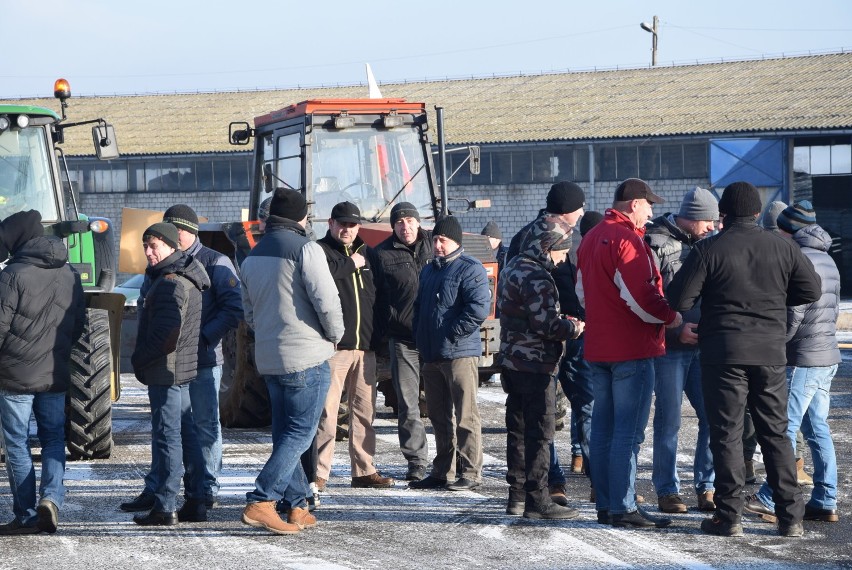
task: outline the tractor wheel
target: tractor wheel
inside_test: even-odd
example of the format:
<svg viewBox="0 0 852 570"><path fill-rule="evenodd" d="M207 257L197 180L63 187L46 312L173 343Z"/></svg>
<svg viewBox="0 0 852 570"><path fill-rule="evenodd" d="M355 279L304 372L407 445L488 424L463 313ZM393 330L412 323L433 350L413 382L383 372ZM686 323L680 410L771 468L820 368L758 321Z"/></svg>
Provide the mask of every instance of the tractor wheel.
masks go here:
<svg viewBox="0 0 852 570"><path fill-rule="evenodd" d="M112 450L111 385L112 374L111 345L108 312L103 309L87 309L84 330L78 342L72 347L71 364L71 383L67 394L66 407L66 422L67 446L71 460L109 458Z"/></svg>
<svg viewBox="0 0 852 570"><path fill-rule="evenodd" d="M222 426L229 428L255 428L271 426L271 412L267 387L263 378L257 372L254 361L254 341L245 322L241 322L234 335L229 334L223 340L223 350L226 363L223 372L223 380L220 391L220 414ZM225 374L226 369L230 374Z"/></svg>

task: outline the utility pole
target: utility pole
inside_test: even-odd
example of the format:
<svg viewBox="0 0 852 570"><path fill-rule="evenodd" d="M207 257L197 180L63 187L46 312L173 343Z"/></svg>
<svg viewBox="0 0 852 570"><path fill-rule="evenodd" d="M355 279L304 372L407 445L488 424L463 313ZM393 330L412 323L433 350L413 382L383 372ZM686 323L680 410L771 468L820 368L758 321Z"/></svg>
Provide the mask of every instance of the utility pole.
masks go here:
<svg viewBox="0 0 852 570"><path fill-rule="evenodd" d="M641 22L640 26L642 29L652 34L652 61L651 65L656 67L657 61L658 31L658 22L659 24L658 16L654 15L653 18L653 24L651 25L645 22Z"/></svg>

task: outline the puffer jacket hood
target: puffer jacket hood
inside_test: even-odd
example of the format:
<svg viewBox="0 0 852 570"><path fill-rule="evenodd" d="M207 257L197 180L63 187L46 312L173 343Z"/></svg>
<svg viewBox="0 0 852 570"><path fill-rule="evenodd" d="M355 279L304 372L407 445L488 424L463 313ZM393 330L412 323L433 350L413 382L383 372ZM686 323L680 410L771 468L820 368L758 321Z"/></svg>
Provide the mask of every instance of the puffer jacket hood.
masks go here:
<svg viewBox="0 0 852 570"><path fill-rule="evenodd" d="M803 228L792 235L792 239L803 248L808 247L820 251L828 252L832 244L832 239L828 233L820 226L816 224L812 224Z"/></svg>
<svg viewBox="0 0 852 570"><path fill-rule="evenodd" d="M58 268L64 266L68 259L68 252L66 246L61 240L48 238L43 236L34 238L23 244L13 256L10 263L17 262L25 263L42 268Z"/></svg>

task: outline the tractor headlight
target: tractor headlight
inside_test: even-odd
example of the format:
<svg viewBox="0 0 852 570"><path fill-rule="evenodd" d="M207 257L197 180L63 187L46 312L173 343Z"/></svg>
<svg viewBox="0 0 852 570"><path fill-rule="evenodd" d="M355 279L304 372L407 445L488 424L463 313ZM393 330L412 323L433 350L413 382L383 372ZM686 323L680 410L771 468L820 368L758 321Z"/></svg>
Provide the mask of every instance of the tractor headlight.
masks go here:
<svg viewBox="0 0 852 570"><path fill-rule="evenodd" d="M29 124L30 120L28 116L24 114L22 114L17 116L16 123L18 127L22 129L27 127Z"/></svg>

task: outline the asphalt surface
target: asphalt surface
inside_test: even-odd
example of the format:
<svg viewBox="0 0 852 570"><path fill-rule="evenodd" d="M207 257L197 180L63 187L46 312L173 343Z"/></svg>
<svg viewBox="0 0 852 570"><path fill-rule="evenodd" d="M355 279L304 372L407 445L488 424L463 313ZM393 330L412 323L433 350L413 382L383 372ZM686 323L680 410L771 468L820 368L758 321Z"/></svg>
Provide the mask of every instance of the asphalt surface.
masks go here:
<svg viewBox="0 0 852 570"><path fill-rule="evenodd" d="M137 495L150 458L150 420L145 389L129 375L123 375L124 394L114 407L115 450L109 460L67 463L67 498L60 514L60 529L55 535L0 537L0 569L239 568L331 568L399 569L450 568L589 568L612 567L705 568L779 568L809 566L852 567L849 458L852 454L852 362L844 362L833 384L830 420L838 453L840 523L805 522L805 537L793 540L777 536L774 526L746 517L744 538L709 537L698 529L705 514L692 510L684 515L673 515L674 525L664 530L624 530L596 524L587 481L580 475L569 475L569 497L582 514L578 521L540 522L506 515L504 396L498 385L480 388L479 398L483 422L485 463L483 487L470 492L409 490L403 482L388 490L351 489L346 443L338 443L332 475L317 512L318 526L292 536L276 536L240 523L245 494L272 449L268 430L226 430L221 500L206 523L182 523L175 527L139 527L131 521L133 515L119 511L118 504ZM406 465L399 451L394 419L379 397L377 466L382 473L402 479ZM691 493L691 461L696 431L695 414L686 403L678 458L683 497L692 508L696 499ZM651 484L652 428L649 424L639 460L638 491L647 498L650 512L656 513L656 498ZM0 519L11 520L11 499L5 469L0 474ZM566 430L557 433L557 444L564 461L570 459L570 437Z"/></svg>

